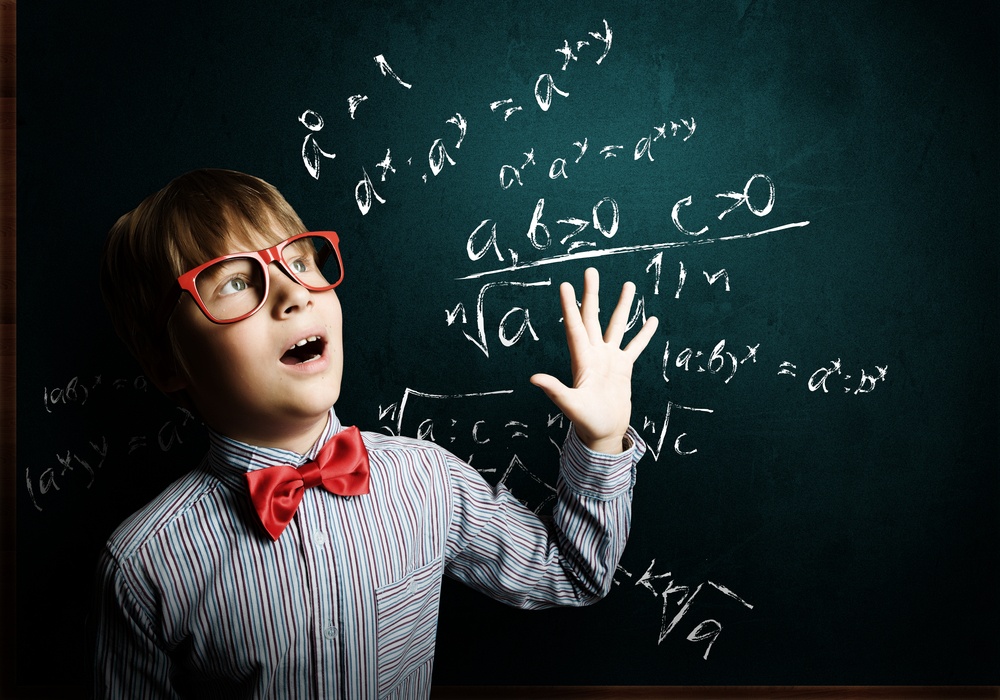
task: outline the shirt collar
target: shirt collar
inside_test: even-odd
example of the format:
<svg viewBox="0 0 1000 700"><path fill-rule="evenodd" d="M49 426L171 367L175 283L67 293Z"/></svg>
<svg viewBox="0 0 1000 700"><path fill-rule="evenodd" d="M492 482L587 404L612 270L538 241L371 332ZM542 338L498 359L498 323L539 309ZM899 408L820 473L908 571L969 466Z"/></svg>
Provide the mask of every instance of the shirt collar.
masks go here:
<svg viewBox="0 0 1000 700"><path fill-rule="evenodd" d="M208 433L209 441L208 466L221 480L235 486L246 485L244 473L278 465L290 465L298 467L314 458L321 448L332 436L344 429L332 406L330 408L326 426L317 440L305 454L279 448L262 447L239 441L223 435L209 428Z"/></svg>

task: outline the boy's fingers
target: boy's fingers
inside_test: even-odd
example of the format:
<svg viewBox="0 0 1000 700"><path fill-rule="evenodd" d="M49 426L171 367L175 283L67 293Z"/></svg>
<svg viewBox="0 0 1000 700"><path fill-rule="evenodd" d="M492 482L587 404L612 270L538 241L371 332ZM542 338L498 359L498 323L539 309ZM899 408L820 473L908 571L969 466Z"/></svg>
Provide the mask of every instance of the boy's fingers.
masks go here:
<svg viewBox="0 0 1000 700"><path fill-rule="evenodd" d="M657 317L649 317L640 330L627 345L623 350L633 363L646 347L654 334L658 326L658 321Z"/></svg>
<svg viewBox="0 0 1000 700"><path fill-rule="evenodd" d="M581 311L583 322L591 342L596 343L603 339L599 319L599 274L595 268L589 268L585 271L584 282L584 288Z"/></svg>
<svg viewBox="0 0 1000 700"><path fill-rule="evenodd" d="M571 349L578 340L581 335L585 333L583 322L581 318L581 314L576 302L575 290L571 284L567 282L563 282L560 286L560 298L563 314L564 331L565 331L568 343Z"/></svg>
<svg viewBox="0 0 1000 700"><path fill-rule="evenodd" d="M612 344L616 347L620 346L621 341L624 336L628 321L628 316L634 298L635 290L634 284L630 282L626 282L623 286L618 303L609 321L608 326L604 335L605 342Z"/></svg>
<svg viewBox="0 0 1000 700"><path fill-rule="evenodd" d="M579 309L576 303L575 289L571 283L567 282L560 283L559 294L564 318L573 321L579 320Z"/></svg>

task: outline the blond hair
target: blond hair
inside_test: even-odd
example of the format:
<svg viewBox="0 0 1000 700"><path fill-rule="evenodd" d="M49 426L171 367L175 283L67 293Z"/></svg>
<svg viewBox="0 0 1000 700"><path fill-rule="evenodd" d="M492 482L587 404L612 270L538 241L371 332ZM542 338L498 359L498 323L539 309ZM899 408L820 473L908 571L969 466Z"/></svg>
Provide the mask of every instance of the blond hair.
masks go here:
<svg viewBox="0 0 1000 700"><path fill-rule="evenodd" d="M147 372L170 354L176 354L161 311L175 289L176 278L188 270L208 260L231 252L234 246L242 250L259 249L261 240L276 243L305 229L298 215L274 187L259 178L230 170L200 169L180 176L139 204L135 209L119 218L108 234L100 262L100 288L116 331Z"/></svg>

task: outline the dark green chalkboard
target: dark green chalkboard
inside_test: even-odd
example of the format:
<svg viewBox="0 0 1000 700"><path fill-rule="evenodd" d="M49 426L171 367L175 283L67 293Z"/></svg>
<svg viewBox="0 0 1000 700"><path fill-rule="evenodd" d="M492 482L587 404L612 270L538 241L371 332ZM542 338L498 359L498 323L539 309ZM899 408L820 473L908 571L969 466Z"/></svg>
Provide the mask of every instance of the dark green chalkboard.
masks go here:
<svg viewBox="0 0 1000 700"><path fill-rule="evenodd" d="M17 683L75 684L84 672L79 660L96 550L115 525L201 456L205 437L197 424L154 393L113 335L98 297L95 265L104 235L117 217L181 172L206 165L249 171L277 185L310 227L339 231L345 255L346 378L338 413L361 428L425 435L449 447L534 507L545 508L565 424L527 379L535 370L567 374L555 287L593 264L603 272L605 307L622 281L635 280L645 314L659 315L663 326L636 368L633 423L650 445L635 490L633 532L610 597L591 609L519 614L449 583L439 633L436 679L449 684L996 684L1000 679L1000 489L998 485L998 23L995 3L766 2L326 2L23 2L18 16Z"/></svg>

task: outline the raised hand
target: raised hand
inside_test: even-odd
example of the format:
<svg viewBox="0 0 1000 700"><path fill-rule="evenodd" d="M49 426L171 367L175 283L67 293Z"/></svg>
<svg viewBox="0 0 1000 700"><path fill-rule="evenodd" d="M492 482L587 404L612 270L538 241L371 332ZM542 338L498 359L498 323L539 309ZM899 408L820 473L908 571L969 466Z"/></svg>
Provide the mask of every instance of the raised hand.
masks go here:
<svg viewBox="0 0 1000 700"><path fill-rule="evenodd" d="M599 317L599 275L596 269L588 268L585 273L582 303L578 308L574 287L566 281L560 285L560 297L571 362L572 388L549 374L534 374L529 381L542 389L557 406L573 423L578 436L585 445L596 452L614 454L622 452L622 440L629 424L631 413L631 376L634 362L645 348L657 328L658 320L651 316L625 348L621 347L635 290L634 283L626 282L606 329L602 335Z"/></svg>

